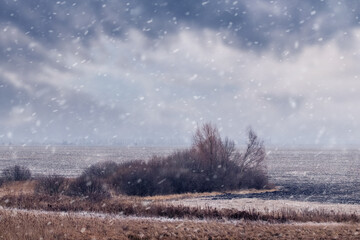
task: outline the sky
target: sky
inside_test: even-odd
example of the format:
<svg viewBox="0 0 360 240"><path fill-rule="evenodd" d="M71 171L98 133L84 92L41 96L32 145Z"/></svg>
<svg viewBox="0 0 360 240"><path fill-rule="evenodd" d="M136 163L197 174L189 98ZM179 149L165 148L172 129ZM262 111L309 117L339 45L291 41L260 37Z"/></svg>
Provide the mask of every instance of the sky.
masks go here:
<svg viewBox="0 0 360 240"><path fill-rule="evenodd" d="M0 144L53 144L66 143L107 145L112 144L176 145L188 144L196 127L206 122L211 122L217 125L223 136L227 136L241 145L246 142L246 132L250 125L269 146L360 146L360 112L358 108L360 104L360 2L356 0L292 0L239 0L235 1L221 0L141 0L126 1L118 0L56 1L34 0L0 0Z"/></svg>

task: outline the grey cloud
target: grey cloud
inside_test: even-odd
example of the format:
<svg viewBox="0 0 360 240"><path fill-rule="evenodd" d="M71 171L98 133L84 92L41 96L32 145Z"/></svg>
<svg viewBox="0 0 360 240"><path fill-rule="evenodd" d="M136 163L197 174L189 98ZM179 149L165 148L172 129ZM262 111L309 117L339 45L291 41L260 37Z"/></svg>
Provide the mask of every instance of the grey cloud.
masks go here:
<svg viewBox="0 0 360 240"><path fill-rule="evenodd" d="M96 139L117 135L128 138L143 136L161 137L172 132L173 128L181 130L175 134L182 136L189 134L180 132L190 126L183 121L191 121L223 118L241 120L243 124L259 121L259 126L265 123L272 127L273 121L263 109L263 97L259 100L244 96L239 98L239 103L234 103L233 95L244 90L242 79L234 80L235 84L227 86L225 81L219 83L216 79L227 79L226 74L237 76L229 72L221 77L207 65L190 61L196 59L195 54L189 59L172 58L173 64L155 65L147 64L143 69L140 62L142 52L161 47L168 42L171 47L180 32L186 32L189 27L194 34L210 29L212 33L218 33L224 43L243 50L269 53L271 49L281 53L287 50L291 52L299 52L309 44L321 44L359 25L360 2L354 0L344 1L326 1L314 0L292 1L283 0L275 1L256 0L218 1L169 0L101 1L90 0L81 2L36 0L22 1L0 0L0 64L0 86L0 121L6 121L19 115L19 126L10 128L7 124L0 124L0 136L10 130L19 139L30 139L41 141L46 137L56 139L74 139L84 137ZM129 87L128 81L133 77L123 77L124 85L111 83L107 91L118 92L119 98L112 108L89 95L71 89L71 82L65 87L60 87L50 81L68 80L66 74L62 74L58 79L47 79L46 69L56 70L62 73L69 73L71 80L86 77L93 78L98 94L104 94L100 83L102 79L87 75L83 72L79 73L58 61L57 55L69 56L77 61L76 51L85 60L93 58L100 64L103 58L97 59L90 50L97 44L103 44L100 39L105 36L115 39L120 39L121 43L134 41L129 35L132 29L136 29L145 34L147 47L141 48L138 57L134 55L139 44L129 45L122 51L130 56L121 63L123 71L144 73L137 78L148 78L156 87L165 88L163 96L156 95L155 100L140 104L132 100L141 95L146 96L147 87L138 86ZM276 95L270 93L268 104L278 111L275 117L289 115L300 110L305 99L289 95ZM4 71L13 73L22 84L31 86L35 91L32 92L18 86L5 77ZM157 71L164 72L166 80L155 80L159 77L146 75ZM163 111L156 108L159 102L174 106L164 107ZM199 75L195 81L186 82L186 78L191 78L195 74ZM165 87L169 78L175 78L175 83ZM165 51L163 62L167 63L168 52ZM255 63L250 61L246 67L251 69ZM242 75L239 70L238 77L250 78L250 76ZM105 96L99 99L106 101L112 101ZM114 62L117 56L112 56L109 62ZM114 74L113 78L120 78L122 74ZM96 74L96 70L91 69L90 74ZM82 79L77 82L84 83L87 79ZM131 117L126 117L128 112L132 113ZM311 132L314 126L306 128ZM90 67L97 68L96 63ZM200 40L208 40L200 36ZM178 55L186 55L180 51ZM191 37L191 42L197 37ZM32 43L38 44L33 48ZM136 57L138 61L131 61ZM113 51L119 54L123 52Z"/></svg>
<svg viewBox="0 0 360 240"><path fill-rule="evenodd" d="M186 27L201 29L207 28L221 32L224 38L224 42L248 49L261 49L271 47L282 49L293 47L295 41L299 42L300 46L317 43L320 37L324 42L336 34L359 24L358 13L360 9L360 3L354 0L348 1L324 1L320 0L288 1L283 0L275 1L258 0L249 2L244 0L234 1L194 1L190 0L178 1L155 0L149 1L88 1L80 2L31 0L33 1L5 1L1 2L0 18L1 22L15 25L36 40L49 47L68 44L72 40L77 38L85 45L100 32L104 31L108 36L126 38L126 33L129 28L136 28L143 31L150 37L157 39L161 39ZM294 40L290 42L289 38Z"/></svg>
<svg viewBox="0 0 360 240"><path fill-rule="evenodd" d="M85 30L84 29L87 25L87 30L89 30L91 23L95 19L91 13L89 13L81 17L82 21L77 16L81 14L81 9L86 11L90 8L77 4L67 3L66 1L62 2L35 0L30 1L6 1L1 4L0 17L1 22L11 25L14 25L36 40L47 46L51 47L60 42L66 42L77 37L82 37ZM80 27L79 23L83 23Z"/></svg>

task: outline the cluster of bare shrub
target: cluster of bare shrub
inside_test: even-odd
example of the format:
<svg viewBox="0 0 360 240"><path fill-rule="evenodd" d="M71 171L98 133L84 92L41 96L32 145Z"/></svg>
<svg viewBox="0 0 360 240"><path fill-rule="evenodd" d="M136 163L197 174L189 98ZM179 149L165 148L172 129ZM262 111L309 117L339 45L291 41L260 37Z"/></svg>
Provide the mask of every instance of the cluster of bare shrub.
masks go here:
<svg viewBox="0 0 360 240"><path fill-rule="evenodd" d="M66 186L66 180L64 177L57 175L49 175L47 176L41 176L37 179L37 183L35 187L35 192L38 193L42 193L50 195L57 195L65 192Z"/></svg>
<svg viewBox="0 0 360 240"><path fill-rule="evenodd" d="M70 196L81 197L88 199L92 201L99 201L110 197L106 181L104 181L105 177L109 177L107 170L114 171L119 166L115 163L111 162L104 162L93 165L86 169L84 171L80 176L75 179L67 179L61 176L56 175L52 175L44 176L37 178L37 182L35 188L35 193L41 194L54 195L62 194Z"/></svg>
<svg viewBox="0 0 360 240"><path fill-rule="evenodd" d="M262 141L260 141L254 131L250 129L248 133L248 142L244 153L240 153L235 147L234 142L226 138L225 140L221 139L219 131L214 125L208 123L198 128L193 138L193 143L191 148L176 152L166 157L154 157L147 162L143 161L137 161L120 164L117 169L108 180L109 184L115 188L119 193L124 193L130 195L138 195L142 196L149 195L166 194L190 192L199 192L222 191L246 188L265 188L268 184L268 179L264 162L266 153Z"/></svg>
<svg viewBox="0 0 360 240"><path fill-rule="evenodd" d="M264 163L265 157L265 149L262 141L260 141L254 131L249 130L248 135L249 139L245 151L241 154L235 147L234 142L226 138L225 140L221 139L218 129L213 125L209 123L199 128L194 135L192 146L188 149L178 151L166 157L155 156L148 161L141 160L119 164L111 162L100 163L92 166L85 170L81 176L74 182L70 184L68 194L72 195L107 196L107 190L112 189L121 194L145 196L150 195L182 193L187 192L199 192L222 191L246 188L265 188L268 184L268 179Z"/></svg>
<svg viewBox="0 0 360 240"><path fill-rule="evenodd" d="M87 198L92 201L100 201L106 198L109 198L110 196L106 183L97 178L92 177L88 175L82 174L81 176L77 178L72 182L70 184L65 192L66 195L71 196L83 197Z"/></svg>
<svg viewBox="0 0 360 240"><path fill-rule="evenodd" d="M5 168L3 171L2 171L0 179L0 184L1 186L4 182L23 181L31 179L32 175L30 170L29 168L17 165L16 165Z"/></svg>

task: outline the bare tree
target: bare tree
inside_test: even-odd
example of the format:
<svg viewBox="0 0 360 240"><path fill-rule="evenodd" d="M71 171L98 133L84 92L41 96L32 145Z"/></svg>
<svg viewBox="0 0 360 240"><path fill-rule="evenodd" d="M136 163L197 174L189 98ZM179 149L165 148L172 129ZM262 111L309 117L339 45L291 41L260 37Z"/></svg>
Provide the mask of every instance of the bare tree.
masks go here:
<svg viewBox="0 0 360 240"><path fill-rule="evenodd" d="M262 140L260 140L254 131L250 128L249 127L248 134L248 141L245 152L243 154L237 153L235 154L234 159L238 164L240 166L241 172L245 172L251 170L262 170L264 167L264 163L263 165L266 155L265 148Z"/></svg>
<svg viewBox="0 0 360 240"><path fill-rule="evenodd" d="M235 150L235 146L234 142L226 138L224 142L221 138L220 134L216 126L210 123L206 123L199 127L198 128L193 137L193 148L196 152L198 157L199 162L202 166L206 167L210 174L217 168L226 165L226 162L229 161Z"/></svg>

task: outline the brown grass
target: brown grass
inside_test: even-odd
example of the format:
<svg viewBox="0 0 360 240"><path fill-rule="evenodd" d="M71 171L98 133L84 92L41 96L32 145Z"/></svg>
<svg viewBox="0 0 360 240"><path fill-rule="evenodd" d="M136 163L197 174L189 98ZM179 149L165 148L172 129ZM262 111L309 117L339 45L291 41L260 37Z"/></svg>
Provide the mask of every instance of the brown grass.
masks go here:
<svg viewBox="0 0 360 240"><path fill-rule="evenodd" d="M16 195L33 194L35 186L37 181L35 180L30 180L28 181L19 181L5 182L0 188L0 197L7 195Z"/></svg>
<svg viewBox="0 0 360 240"><path fill-rule="evenodd" d="M63 196L31 195L8 195L0 198L0 205L9 208L28 209L50 211L77 212L80 211L120 214L128 216L162 217L171 218L206 219L224 219L243 220L277 222L286 222L290 221L305 222L311 221L314 222L360 222L360 217L355 214L325 212L324 210L312 210L296 211L289 208L285 208L278 211L260 212L255 209L246 210L228 209L205 208L182 206L174 206L170 204L146 201L142 201L138 198L106 199L100 202L93 202L86 200L88 199Z"/></svg>
<svg viewBox="0 0 360 240"><path fill-rule="evenodd" d="M142 199L152 201L157 201L178 200L192 198L206 197L211 196L215 196L220 195L225 193L238 194L262 193L278 191L278 189L248 189L244 190L233 191L219 192L214 192L194 193L173 194L165 195L160 195L152 196L142 197Z"/></svg>
<svg viewBox="0 0 360 240"><path fill-rule="evenodd" d="M0 206L22 209L26 209L50 211L76 212L81 211L105 213L122 214L128 216L164 217L171 218L205 219L229 219L238 220L242 219L256 221L258 220L272 222L285 222L289 221L306 222L310 221L315 222L353 222L360 223L360 216L353 213L332 212L328 212L323 209L297 211L290 208L283 208L279 210L273 211L262 212L255 209L242 210L232 209L219 209L212 207L194 207L179 205L172 205L166 200L173 199L182 199L188 197L198 197L203 194L182 194L166 196L148 197L132 197L121 195L98 202L92 202L85 198L64 196L65 195L52 196L37 194L33 194L36 181L27 181L23 182L15 182L7 183L0 188Z"/></svg>
<svg viewBox="0 0 360 240"><path fill-rule="evenodd" d="M4 209L0 210L0 239L110 239L261 239L360 239L359 217L353 214L327 213L321 210L311 211L295 211L291 209L286 209L265 213L260 213L255 210L241 211L233 209L198 208L181 206L172 206L163 200L180 199L187 197L199 197L199 194L186 194L145 198L139 197L118 196L96 203L91 202L83 198L77 198L60 195L56 196L34 195L33 190L35 185L35 181L7 183L0 188L0 206L23 209L46 210L42 212ZM117 215L105 215L101 217L89 214L84 216L76 213L80 211L106 213L113 213ZM161 219L137 218L126 216L165 217ZM308 223L291 223L292 221L306 222ZM309 223L308 221L324 223ZM55 213L60 211L68 213ZM254 221L242 221L245 219ZM288 222L283 224L279 222Z"/></svg>
<svg viewBox="0 0 360 240"><path fill-rule="evenodd" d="M105 218L90 216L79 216L74 214L38 213L18 211L0 210L0 239L12 240L23 239L33 240L46 239L106 239L110 240L121 239L315 239L360 239L360 226L353 224L270 224L247 222L194 221L189 220L167 221L156 219L110 218Z"/></svg>
<svg viewBox="0 0 360 240"><path fill-rule="evenodd" d="M35 181L29 181L25 182L15 182L7 183L0 188L0 206L11 208L51 211L75 212L82 211L104 213L121 214L127 216L161 217L172 218L205 219L224 219L243 220L277 222L286 222L290 221L303 222L351 222L360 223L360 216L354 213L332 212L321 209L309 210L305 209L298 211L289 207L278 210L264 212L253 209L242 210L234 209L224 209L212 207L205 207L205 208L180 205L173 205L166 200L172 199L180 199L188 197L198 197L203 194L183 194L166 196L148 197L132 197L121 195L108 199L97 202L93 202L83 197L71 197L62 195L54 196L50 196L42 194L33 194L33 190L35 185Z"/></svg>

